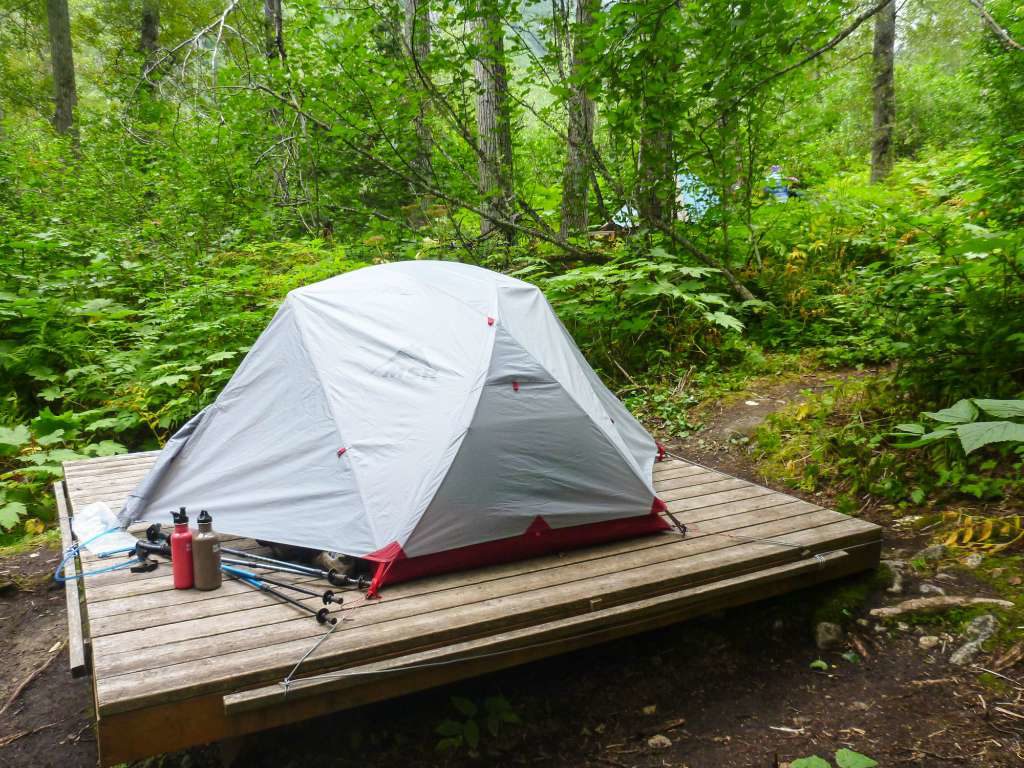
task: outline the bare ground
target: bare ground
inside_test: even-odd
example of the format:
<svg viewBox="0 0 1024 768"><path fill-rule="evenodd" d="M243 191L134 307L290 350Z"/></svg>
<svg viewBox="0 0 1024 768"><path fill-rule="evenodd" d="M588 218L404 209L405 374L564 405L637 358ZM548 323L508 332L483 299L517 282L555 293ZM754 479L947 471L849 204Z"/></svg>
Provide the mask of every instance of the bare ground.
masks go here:
<svg viewBox="0 0 1024 768"><path fill-rule="evenodd" d="M1002 690L980 684L977 670L949 665L947 646L926 652L917 646L921 630L852 625L861 659L816 650L812 637L814 608L833 598L836 587L825 586L425 693L260 734L232 746L236 765L257 766L495 766L608 767L770 768L813 753L829 758L843 746L871 756L882 766L992 768L1024 765L1021 725L995 713L1000 700L1021 693L1009 683ZM0 746L0 766L94 766L95 744L90 728L91 694L88 682L69 678L65 650L32 681L0 720ZM18 586L0 594L0 707L20 680L49 659L50 649L64 637L63 594L47 582L57 553L47 550L0 561L0 584L5 570L16 574ZM811 387L829 386L820 376L774 385L766 384L705 415L707 429L676 448L698 460L737 475L758 478L735 435L748 434L766 415ZM466 721L451 701L460 696L480 706L493 695L505 698L520 720L490 734L482 717L477 716L482 733L478 747L439 753L437 727L446 720ZM178 768L220 765L220 750L205 748L155 758L142 764ZM887 530L887 556L910 554L924 543L912 535ZM973 595L983 588L962 574L946 590ZM876 589L861 610L894 599ZM817 658L830 663L827 673L809 668ZM1024 677L1020 665L1002 671L1012 679Z"/></svg>

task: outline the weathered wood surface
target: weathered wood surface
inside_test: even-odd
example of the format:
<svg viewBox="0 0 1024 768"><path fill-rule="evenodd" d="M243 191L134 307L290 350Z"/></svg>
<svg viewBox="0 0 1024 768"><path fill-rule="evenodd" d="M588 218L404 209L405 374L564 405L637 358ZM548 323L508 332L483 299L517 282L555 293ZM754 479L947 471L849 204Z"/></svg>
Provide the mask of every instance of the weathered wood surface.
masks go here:
<svg viewBox="0 0 1024 768"><path fill-rule="evenodd" d="M307 615L232 580L214 592L174 591L167 564L146 575L117 571L86 579L84 590L89 625L102 761L106 764L259 729L416 690L636 632L871 567L878 559L880 532L878 527L697 465L675 460L656 465L655 485L670 511L689 527L686 538L672 532L390 586L378 601L350 591L341 612L345 620L303 665L303 675L348 670L347 678L300 685L283 704L278 683L325 630ZM73 509L102 500L117 511L157 456L149 453L67 463L65 487ZM259 550L255 542L224 535L232 548ZM278 575L318 590L327 586L316 579ZM158 728L158 744L134 732L139 728ZM432 660L445 664L414 668ZM317 597L305 603L319 608ZM83 568L94 560L85 554Z"/></svg>
<svg viewBox="0 0 1024 768"><path fill-rule="evenodd" d="M75 578L79 572L75 559L70 559L65 567L64 572L68 580L64 583L67 611L69 644L69 665L72 676L77 677L85 675L88 671L88 658L86 646L78 579ZM53 486L63 553L69 552L74 543L70 522L67 500L62 482L56 482Z"/></svg>

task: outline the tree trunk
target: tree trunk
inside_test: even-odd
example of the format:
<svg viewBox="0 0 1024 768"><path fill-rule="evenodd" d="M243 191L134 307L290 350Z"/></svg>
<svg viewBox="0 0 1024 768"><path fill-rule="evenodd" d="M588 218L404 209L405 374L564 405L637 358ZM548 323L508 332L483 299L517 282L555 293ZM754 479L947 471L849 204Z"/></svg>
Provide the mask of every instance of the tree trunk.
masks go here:
<svg viewBox="0 0 1024 768"><path fill-rule="evenodd" d="M892 170L894 158L893 131L896 113L894 82L894 47L896 27L896 4L894 0L875 15L873 58L873 135L871 161L871 183L879 182L886 178Z"/></svg>
<svg viewBox="0 0 1024 768"><path fill-rule="evenodd" d="M513 195L513 163L510 108L508 95L502 22L497 16L489 15L476 21L477 38L481 51L474 63L474 70L478 85L476 112L478 136L478 182L480 193L484 198L483 211L506 221L512 217ZM481 234L485 236L497 228L501 230L506 240L510 242L514 239L514 228L500 225L484 215L481 222Z"/></svg>
<svg viewBox="0 0 1024 768"><path fill-rule="evenodd" d="M51 61L54 89L55 111L53 121L55 129L62 134L71 134L77 142L77 130L75 125L74 114L77 103L77 98L72 46L68 0L47 0L47 17L51 49Z"/></svg>
<svg viewBox="0 0 1024 768"><path fill-rule="evenodd" d="M152 88L154 84L151 79L152 69L154 65L155 55L158 49L160 10L159 0L142 0L142 9L140 31L140 50L144 57L142 74L144 83L147 87Z"/></svg>
<svg viewBox="0 0 1024 768"><path fill-rule="evenodd" d="M431 26L428 0L404 0L404 43L407 53L413 61L413 67L421 67L430 54L431 46ZM416 145L411 167L417 180L414 184L413 192L420 194L427 185L418 179L429 180L431 176L432 137L427 120L429 105L428 99L416 85L419 81L414 76L412 90L418 99L417 112L414 118L414 129Z"/></svg>
<svg viewBox="0 0 1024 768"><path fill-rule="evenodd" d="M641 220L650 227L656 229L670 226L672 222L675 196L675 185L674 180L675 170L671 148L671 131L666 127L659 125L656 119L652 120L650 111L645 109L641 129L640 144L638 158L639 181L638 186L638 207Z"/></svg>
<svg viewBox="0 0 1024 768"><path fill-rule="evenodd" d="M278 58L282 61L286 58L283 37L282 0L264 0L265 55L269 58Z"/></svg>
<svg viewBox="0 0 1024 768"><path fill-rule="evenodd" d="M159 0L143 0L140 33L140 49L147 57L148 62L151 58L153 53L157 50L159 33L160 11Z"/></svg>
<svg viewBox="0 0 1024 768"><path fill-rule="evenodd" d="M588 228L588 191L592 168L591 158L595 113L595 105L578 79L583 68L580 58L583 47L583 31L592 25L594 7L598 7L596 0L576 0L576 25L573 31L570 60L571 91L567 107L567 156L563 175L560 234L564 238L575 233L586 233Z"/></svg>

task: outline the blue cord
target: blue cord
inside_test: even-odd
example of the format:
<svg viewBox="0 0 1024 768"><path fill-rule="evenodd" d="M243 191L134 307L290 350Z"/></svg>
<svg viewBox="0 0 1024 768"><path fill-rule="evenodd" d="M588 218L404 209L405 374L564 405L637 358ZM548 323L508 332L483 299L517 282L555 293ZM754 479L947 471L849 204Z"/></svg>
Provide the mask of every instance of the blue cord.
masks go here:
<svg viewBox="0 0 1024 768"><path fill-rule="evenodd" d="M104 535L121 530L118 526L99 533L84 542L74 545L67 550L63 559L55 571L54 576L55 581L62 583L67 581L80 579L86 576L90 576L121 569L131 566L140 561L137 557L126 562L100 568L91 571L78 573L70 577L66 576L63 571L67 563L80 554L81 549ZM127 547L104 553L99 557L104 558L117 554L134 551L134 548Z"/></svg>

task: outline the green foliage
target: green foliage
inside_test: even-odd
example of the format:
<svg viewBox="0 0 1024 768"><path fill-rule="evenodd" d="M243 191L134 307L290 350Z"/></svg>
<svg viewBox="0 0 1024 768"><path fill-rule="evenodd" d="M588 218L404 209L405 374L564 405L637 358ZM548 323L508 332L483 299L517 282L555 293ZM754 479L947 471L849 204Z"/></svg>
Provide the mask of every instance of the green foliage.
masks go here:
<svg viewBox="0 0 1024 768"><path fill-rule="evenodd" d="M938 441L920 453L887 449L898 424L910 430L909 416L915 402L906 395L898 379L891 376L843 383L830 392L809 395L803 404L773 414L755 435L755 446L767 476L810 492L827 488L839 495L839 507L843 509L848 499L853 511L863 503L864 494L908 506L919 506L927 497L939 501L963 494L981 500L1016 499L1024 492L1021 472L1024 462L1015 448L995 446L967 456L957 442ZM901 430L898 434L905 440L910 434Z"/></svg>
<svg viewBox="0 0 1024 768"><path fill-rule="evenodd" d="M47 406L28 425L0 426L0 531L7 532L24 523L27 531L38 533L37 518L53 521L53 509L49 491L50 484L63 476L62 462L125 452L124 446L112 440L98 440L81 428L83 416L69 412L54 414ZM29 518L30 508L34 518Z"/></svg>
<svg viewBox="0 0 1024 768"><path fill-rule="evenodd" d="M917 506L950 490L983 499L1012 499L1020 490L1020 413L990 410L1022 396L1024 343L1024 60L951 0L901 6L896 171L884 186L866 184L865 161L870 140L870 22L805 66L792 66L841 32L860 7L847 0L600 6L591 25L574 24L570 7L490 1L431 4L431 52L414 62L404 47L399 5L340 6L305 0L287 4L283 57L266 55L263 14L239 3L218 26L219 2L162 3L161 52L144 85L136 8L123 0L74 8L80 143L52 135L45 12L37 5L0 0L0 134L0 527L52 516L44 490L67 458L154 447L215 397L289 289L369 264L406 258L454 258L518 274L540 285L590 361L645 422L667 437L685 434L696 426L694 407L779 364L812 358L834 366L884 365L889 373L875 389L852 384L775 418L755 438L768 474L807 490L836 489L840 507L853 512L869 496ZM511 238L481 234L479 208L493 190L480 189L475 65L488 51L473 31L479 20L503 21L515 172ZM565 166L567 99L579 87L598 104L589 200L590 223L608 223L623 205L639 210L641 229L560 241L559 212ZM702 216L673 219L674 175L698 175L720 201ZM801 179L802 197L782 205L762 193L764 171L775 162ZM985 4L1017 40L1024 37L1022 9L1008 0ZM984 418L935 419L942 406L977 396ZM930 443L903 452L886 435L896 432ZM428 169L415 171L422 134L431 137ZM726 269L758 297L743 302Z"/></svg>
<svg viewBox="0 0 1024 768"><path fill-rule="evenodd" d="M841 768L874 768L879 764L868 756L843 748L835 753L836 767ZM832 768L832 764L819 756L810 756L797 759L789 763L790 768Z"/></svg>
<svg viewBox="0 0 1024 768"><path fill-rule="evenodd" d="M985 446L1004 442L1024 444L1024 401L1018 400L962 399L952 406L937 412L924 412L923 416L943 426L930 431L921 423L897 424L893 435L905 439L912 438L909 442L897 443L898 447L915 448L926 446L942 440L958 439L965 454L969 454ZM981 413L1003 419L996 421L984 419L978 420ZM1024 445L1016 452L1024 457Z"/></svg>
<svg viewBox="0 0 1024 768"><path fill-rule="evenodd" d="M610 368L630 368L689 357L697 347L719 343L723 335L740 332L744 326L735 316L732 302L708 283L716 270L689 265L685 259L660 247L638 250L635 243L615 244L606 262L552 273L549 265L533 265L519 270L516 275L534 280L541 286L577 341L590 351L593 363Z"/></svg>
<svg viewBox="0 0 1024 768"><path fill-rule="evenodd" d="M521 720L507 700L501 696L486 697L480 706L467 698L455 696L450 701L460 719L449 718L443 721L435 728L435 733L441 737L436 744L436 750L444 752L452 752L465 748L471 752L475 752L479 746L482 733L489 734L491 738L497 739L506 726L520 724Z"/></svg>

